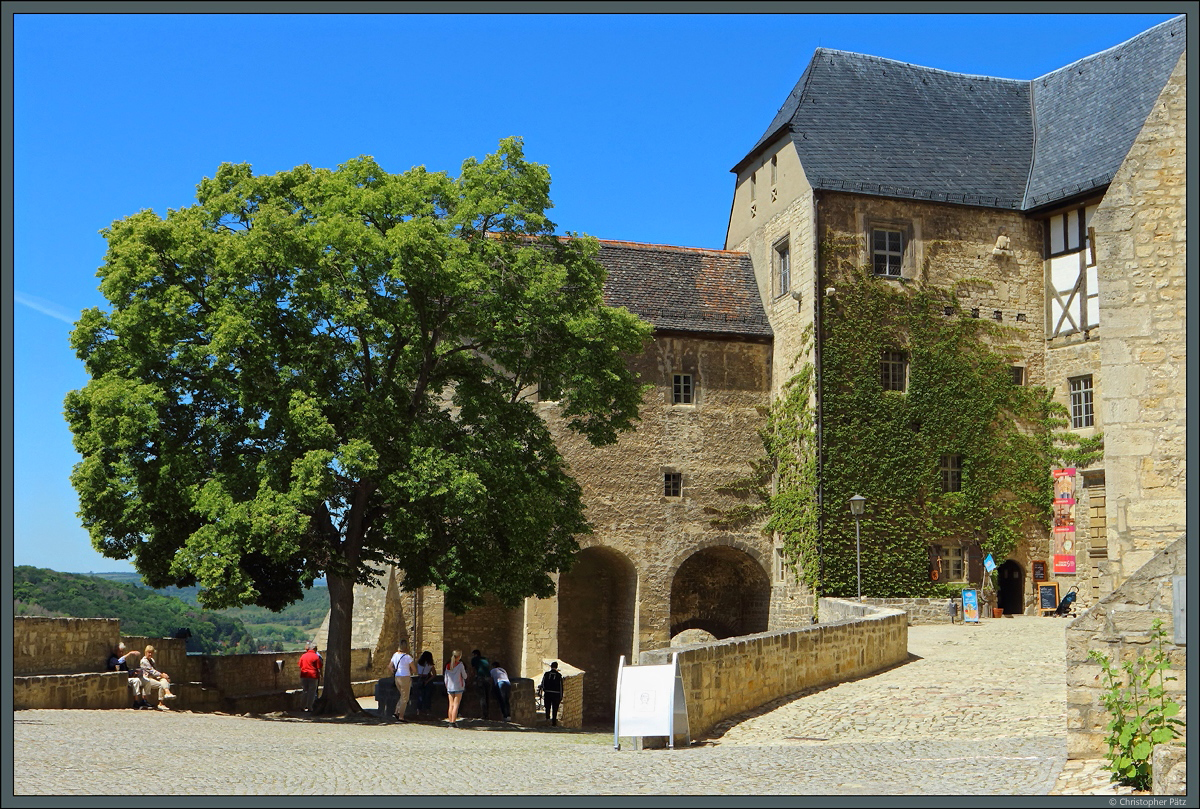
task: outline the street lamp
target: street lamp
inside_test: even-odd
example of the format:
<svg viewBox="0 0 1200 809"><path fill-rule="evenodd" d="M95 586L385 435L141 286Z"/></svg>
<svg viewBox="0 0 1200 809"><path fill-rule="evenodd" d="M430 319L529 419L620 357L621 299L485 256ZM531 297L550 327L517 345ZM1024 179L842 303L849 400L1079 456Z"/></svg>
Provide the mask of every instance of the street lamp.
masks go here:
<svg viewBox="0 0 1200 809"><path fill-rule="evenodd" d="M866 498L857 494L850 498L849 503L851 513L855 520L856 528L856 554L857 570L858 600L862 602L861 575L861 545L860 524L864 509Z"/></svg>

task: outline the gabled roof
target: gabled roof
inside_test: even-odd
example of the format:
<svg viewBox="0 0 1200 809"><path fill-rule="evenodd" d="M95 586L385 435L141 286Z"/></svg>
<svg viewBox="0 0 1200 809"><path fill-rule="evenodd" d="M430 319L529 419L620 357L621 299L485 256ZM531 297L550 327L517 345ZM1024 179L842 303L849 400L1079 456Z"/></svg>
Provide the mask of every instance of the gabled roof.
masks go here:
<svg viewBox="0 0 1200 809"><path fill-rule="evenodd" d="M1079 61L1032 81L1035 146L1024 208L1033 208L1107 185L1128 153L1185 47L1185 18L1180 16L1161 24L1120 45Z"/></svg>
<svg viewBox="0 0 1200 809"><path fill-rule="evenodd" d="M866 55L820 48L763 136L733 171L740 171L780 137L791 138L812 188L1010 209L1030 209L1108 184L1131 145L1184 48L1185 18L1180 15L1122 44L1030 82L953 73Z"/></svg>
<svg viewBox="0 0 1200 809"><path fill-rule="evenodd" d="M601 248L596 258L609 271L603 294L608 305L625 307L649 322L658 330L769 338L773 334L762 306L749 254L739 252L601 240Z"/></svg>

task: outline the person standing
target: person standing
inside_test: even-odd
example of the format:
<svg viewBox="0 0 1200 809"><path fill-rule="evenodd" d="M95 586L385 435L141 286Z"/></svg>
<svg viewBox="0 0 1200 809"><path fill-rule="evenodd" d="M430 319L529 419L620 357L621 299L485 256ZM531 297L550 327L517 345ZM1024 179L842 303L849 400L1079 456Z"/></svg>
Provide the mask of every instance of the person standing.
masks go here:
<svg viewBox="0 0 1200 809"><path fill-rule="evenodd" d="M300 676L303 689L303 712L311 712L314 707L318 692L318 685L324 663L316 649L317 644L313 641L309 641L304 652L299 659Z"/></svg>
<svg viewBox="0 0 1200 809"><path fill-rule="evenodd" d="M394 716L398 721L405 722L404 715L408 704L413 676L416 672L415 661L409 653L407 641L402 639L398 642L397 650L391 659L390 663L399 697Z"/></svg>
<svg viewBox="0 0 1200 809"><path fill-rule="evenodd" d="M417 707L417 715L429 714L431 709L431 695L433 678L436 676L434 659L430 651L425 650L417 661L417 674L413 682Z"/></svg>
<svg viewBox="0 0 1200 809"><path fill-rule="evenodd" d="M544 674L539 689L542 693L547 717L553 727L557 725L557 717L563 694L563 676L558 670L558 663L555 661L550 664L550 670Z"/></svg>
<svg viewBox="0 0 1200 809"><path fill-rule="evenodd" d="M482 719L488 719L490 711L490 695L493 685L491 674L491 666L487 658L482 655L479 649L475 649L471 661L471 666L480 708L480 715Z"/></svg>
<svg viewBox="0 0 1200 809"><path fill-rule="evenodd" d="M455 650L452 654L452 660L445 666L444 681L448 699L448 712L447 721L452 728L457 727L457 718L466 681L466 669L461 659L461 651Z"/></svg>
<svg viewBox="0 0 1200 809"><path fill-rule="evenodd" d="M501 662L497 661L492 667L490 673L491 679L494 683L498 694L502 716L505 722L511 721L510 701L511 687L511 682Z"/></svg>

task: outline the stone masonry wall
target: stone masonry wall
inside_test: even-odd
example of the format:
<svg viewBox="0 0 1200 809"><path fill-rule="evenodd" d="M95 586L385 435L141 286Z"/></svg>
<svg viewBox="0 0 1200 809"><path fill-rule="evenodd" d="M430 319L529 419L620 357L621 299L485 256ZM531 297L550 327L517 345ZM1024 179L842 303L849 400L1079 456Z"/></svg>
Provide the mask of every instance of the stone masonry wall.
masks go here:
<svg viewBox="0 0 1200 809"><path fill-rule="evenodd" d="M1105 466L1108 497L1108 554L1116 586L1163 547L1163 539L1186 531L1186 274L1186 53L1178 62L1092 220L1096 235L1097 262L1100 267L1101 362L1106 392L1099 412L1105 427Z"/></svg>
<svg viewBox="0 0 1200 809"><path fill-rule="evenodd" d="M849 680L893 666L907 659L908 622L905 612L823 598L819 601L821 615L833 620L804 628L763 633L704 644L641 652L640 665L669 664L672 653L678 652L692 738L698 738L724 719L755 708L774 699L809 688Z"/></svg>
<svg viewBox="0 0 1200 809"><path fill-rule="evenodd" d="M1067 703L1068 759L1102 758L1107 750L1104 740L1105 727L1110 718L1103 704L1103 682L1100 665L1088 659L1088 651L1098 650L1120 665L1148 652L1153 622L1158 618L1167 634L1165 648L1172 667L1165 673L1178 679L1166 684L1167 693L1184 708L1178 718L1186 717L1186 647L1173 645L1173 577L1186 575L1186 537L1181 537L1161 551L1119 587L1070 624L1067 629Z"/></svg>
<svg viewBox="0 0 1200 809"><path fill-rule="evenodd" d="M115 619L87 619L14 616L13 651L13 668L15 676L45 674L69 674L104 671L107 660L120 639L120 622Z"/></svg>

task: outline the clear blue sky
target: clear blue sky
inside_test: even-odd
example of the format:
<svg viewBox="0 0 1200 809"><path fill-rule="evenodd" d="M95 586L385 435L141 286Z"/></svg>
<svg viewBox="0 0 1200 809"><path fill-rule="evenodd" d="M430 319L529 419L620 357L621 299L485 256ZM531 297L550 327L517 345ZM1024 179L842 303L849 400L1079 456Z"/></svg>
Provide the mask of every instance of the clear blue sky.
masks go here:
<svg viewBox="0 0 1200 809"><path fill-rule="evenodd" d="M94 553L76 515L78 504L67 476L78 459L61 412L64 395L88 382L84 369L69 349L68 334L81 309L105 305L94 276L106 249L99 230L145 207L159 212L193 203L196 184L223 162L249 162L261 174L305 163L328 168L365 153L396 173L418 164L456 174L463 158L488 154L505 135L524 136L527 157L550 168L557 226L603 238L721 248L734 184L729 170L758 139L819 46L865 53L958 72L1028 80L1124 41L1172 15L658 15L614 16L260 15L20 15L14 22L14 173L13 374L14 562L74 572L132 570L132 565Z"/></svg>

